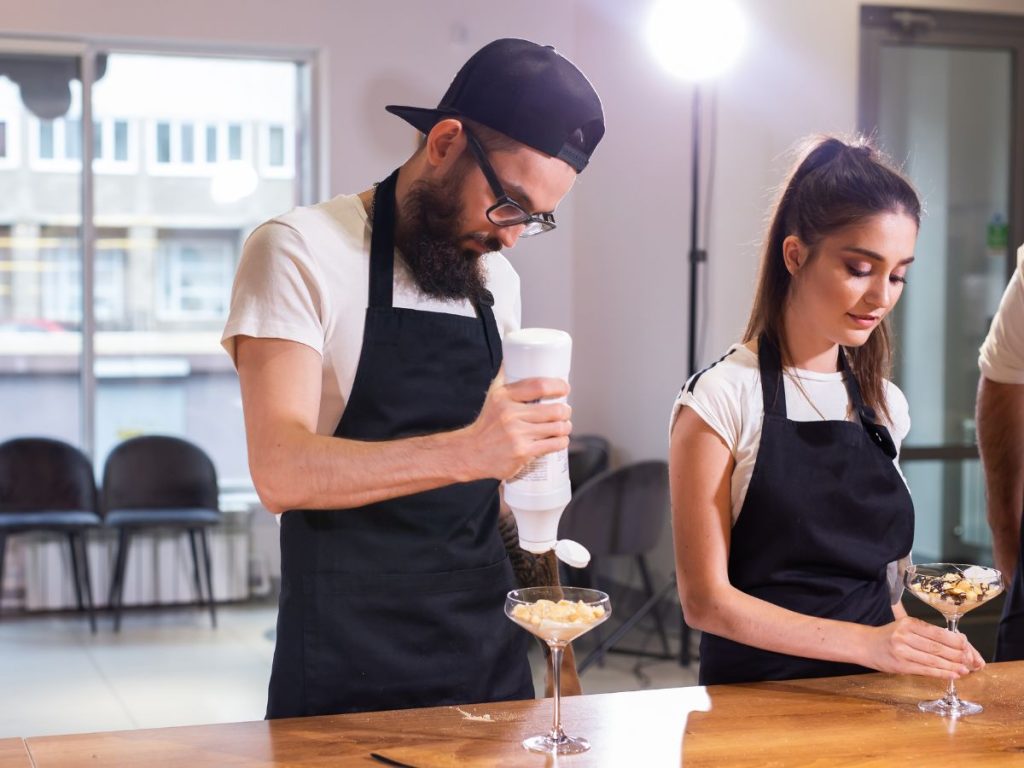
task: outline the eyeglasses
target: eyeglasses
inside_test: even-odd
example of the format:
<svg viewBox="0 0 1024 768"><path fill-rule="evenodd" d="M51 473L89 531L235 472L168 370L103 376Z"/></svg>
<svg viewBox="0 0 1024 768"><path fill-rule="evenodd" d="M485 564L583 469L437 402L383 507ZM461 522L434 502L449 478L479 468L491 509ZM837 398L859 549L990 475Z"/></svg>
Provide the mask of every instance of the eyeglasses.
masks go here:
<svg viewBox="0 0 1024 768"><path fill-rule="evenodd" d="M556 225L553 213L532 214L528 212L505 192L493 168L487 158L486 152L475 136L468 130L464 128L468 145L488 183L497 202L487 209L486 216L491 223L499 227L525 225L520 237L527 237L543 233L554 229Z"/></svg>

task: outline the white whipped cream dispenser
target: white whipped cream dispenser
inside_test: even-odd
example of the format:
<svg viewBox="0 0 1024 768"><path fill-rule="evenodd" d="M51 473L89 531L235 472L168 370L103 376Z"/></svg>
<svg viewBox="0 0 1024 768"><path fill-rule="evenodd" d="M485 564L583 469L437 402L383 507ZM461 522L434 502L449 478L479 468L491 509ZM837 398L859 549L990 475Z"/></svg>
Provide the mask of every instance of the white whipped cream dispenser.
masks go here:
<svg viewBox="0 0 1024 768"><path fill-rule="evenodd" d="M522 549L539 554L554 549L560 559L573 567L584 567L589 561L590 555L583 546L571 540L557 541L558 524L563 511L571 497L567 450L563 449L534 459L504 483L504 500L515 516ZM526 328L507 334L502 342L506 382L511 383L532 377L548 377L568 380L571 363L572 338L566 331L542 328ZM559 398L556 402L564 402L566 398Z"/></svg>

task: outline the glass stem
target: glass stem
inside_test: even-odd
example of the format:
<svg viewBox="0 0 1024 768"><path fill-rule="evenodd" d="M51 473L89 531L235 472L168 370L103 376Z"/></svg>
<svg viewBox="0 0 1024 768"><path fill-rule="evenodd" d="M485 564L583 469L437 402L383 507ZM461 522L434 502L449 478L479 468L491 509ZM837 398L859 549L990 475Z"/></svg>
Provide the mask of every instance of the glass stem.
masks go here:
<svg viewBox="0 0 1024 768"><path fill-rule="evenodd" d="M955 678L949 678L946 696L947 703L953 704L959 701L955 685ZM954 633L958 632L957 628L959 617L957 614L946 619L947 623L947 629Z"/></svg>
<svg viewBox="0 0 1024 768"><path fill-rule="evenodd" d="M564 650L564 646L552 644L550 647L550 653L552 666L553 698L554 705L553 710L553 723L551 737L556 743L564 740L564 733L562 729L560 714L560 675Z"/></svg>

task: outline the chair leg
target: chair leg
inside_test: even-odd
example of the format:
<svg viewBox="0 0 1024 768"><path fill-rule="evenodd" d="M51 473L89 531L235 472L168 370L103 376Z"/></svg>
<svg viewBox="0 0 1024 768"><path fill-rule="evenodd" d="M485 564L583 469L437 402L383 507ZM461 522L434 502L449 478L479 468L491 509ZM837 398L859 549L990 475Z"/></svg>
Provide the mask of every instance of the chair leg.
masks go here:
<svg viewBox="0 0 1024 768"><path fill-rule="evenodd" d="M198 606L202 608L204 601L204 595L200 569L200 560L197 547L197 535L199 532L197 529L191 528L187 530L193 562L193 575L195 592Z"/></svg>
<svg viewBox="0 0 1024 768"><path fill-rule="evenodd" d="M578 671L581 675L592 663L606 653L659 603L675 585L671 582L653 595L631 616L610 635L578 665Z"/></svg>
<svg viewBox="0 0 1024 768"><path fill-rule="evenodd" d="M597 570L598 570L596 561L592 559L586 568L582 569L582 584L585 588L594 589L598 588ZM596 648L600 649L603 643L603 630L601 624L593 630L592 639L596 644ZM599 668L604 668L605 654L604 650L595 656L596 651L590 653L586 659L592 660L590 663L596 662ZM582 673L583 669L579 668L577 673Z"/></svg>
<svg viewBox="0 0 1024 768"><path fill-rule="evenodd" d="M656 627L660 637L665 656L671 656L668 638L661 612L661 606L656 603L652 611ZM637 561L647 598L650 599L654 594L653 583L646 562L645 558L642 554L637 556Z"/></svg>
<svg viewBox="0 0 1024 768"><path fill-rule="evenodd" d="M109 602L114 612L114 631L119 633L120 629L123 599L124 581L128 551L130 546L130 537L127 528L119 528L118 541L113 580L111 586Z"/></svg>
<svg viewBox="0 0 1024 768"><path fill-rule="evenodd" d="M0 608L2 610L3 598L4 567L7 535L0 533Z"/></svg>
<svg viewBox="0 0 1024 768"><path fill-rule="evenodd" d="M81 583L81 577L75 535L74 531L67 531L67 537L69 546L72 577L75 592L77 608L79 612L84 611L84 607Z"/></svg>
<svg viewBox="0 0 1024 768"><path fill-rule="evenodd" d="M206 529L199 530L202 553L204 561L211 619L213 628L217 628L217 623L215 603L213 592L212 577L212 573L208 539Z"/></svg>
<svg viewBox="0 0 1024 768"><path fill-rule="evenodd" d="M97 627L88 558L87 543L85 532L80 532L75 537L77 544L80 549L80 558L82 578L82 591L84 594L85 604L92 634L97 634Z"/></svg>

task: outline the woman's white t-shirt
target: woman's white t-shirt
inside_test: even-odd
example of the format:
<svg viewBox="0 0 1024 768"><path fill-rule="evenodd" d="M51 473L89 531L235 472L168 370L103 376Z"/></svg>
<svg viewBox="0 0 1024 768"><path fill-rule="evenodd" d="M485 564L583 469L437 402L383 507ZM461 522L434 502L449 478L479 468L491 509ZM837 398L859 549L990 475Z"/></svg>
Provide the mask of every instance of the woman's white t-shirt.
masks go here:
<svg viewBox="0 0 1024 768"><path fill-rule="evenodd" d="M743 344L734 344L723 358L688 381L674 402L670 424L670 430L682 407L689 407L723 439L735 462L731 483L731 512L734 526L742 508L758 453L764 412L757 353ZM783 377L788 419L795 421L843 420L858 418L849 410L849 401L842 372L824 373L785 367ZM892 423L887 425L898 450L910 427L909 409L904 395L893 383L885 381L885 393ZM898 457L893 462L899 470Z"/></svg>
<svg viewBox="0 0 1024 768"><path fill-rule="evenodd" d="M322 394L316 433L333 435L349 399L361 352L368 296L371 231L364 207L357 195L343 195L314 206L297 208L259 226L245 243L233 286L229 315L221 343L235 362L235 337L239 335L290 340L304 344L322 355ZM521 326L520 282L516 271L500 252L492 252L482 256L487 288L494 294L493 312L501 336ZM475 309L469 301L444 301L423 294L396 251L393 306L475 317Z"/></svg>

